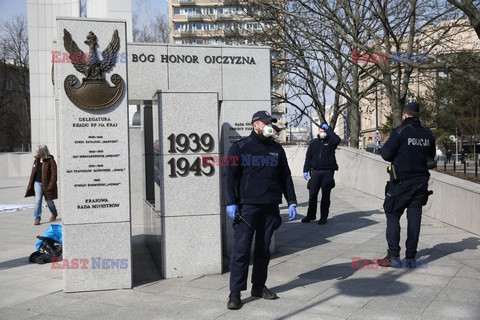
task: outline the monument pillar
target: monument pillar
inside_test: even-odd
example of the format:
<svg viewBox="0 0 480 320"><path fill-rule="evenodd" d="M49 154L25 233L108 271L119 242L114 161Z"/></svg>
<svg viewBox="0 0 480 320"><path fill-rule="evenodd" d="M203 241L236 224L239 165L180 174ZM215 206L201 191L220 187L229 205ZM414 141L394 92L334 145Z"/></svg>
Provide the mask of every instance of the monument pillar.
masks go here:
<svg viewBox="0 0 480 320"><path fill-rule="evenodd" d="M222 270L222 253L220 207L220 169L214 162L219 157L219 124L218 93L190 93L158 92L158 127L160 146L160 197L160 211L162 222L162 277L168 278L210 274L220 274Z"/></svg>
<svg viewBox="0 0 480 320"><path fill-rule="evenodd" d="M63 245L64 291L71 292L128 288L132 287L131 230L129 167L129 133L127 95L126 30L125 22L62 18L57 20L59 45L62 56L70 57L55 65L58 103L59 179L61 183L59 192L63 225Z"/></svg>

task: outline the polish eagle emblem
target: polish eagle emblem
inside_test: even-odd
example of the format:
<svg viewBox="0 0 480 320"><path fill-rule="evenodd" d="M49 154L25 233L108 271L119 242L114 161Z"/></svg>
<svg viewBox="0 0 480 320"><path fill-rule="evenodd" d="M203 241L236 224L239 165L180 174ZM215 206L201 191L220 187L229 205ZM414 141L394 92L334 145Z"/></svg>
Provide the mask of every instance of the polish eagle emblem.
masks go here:
<svg viewBox="0 0 480 320"><path fill-rule="evenodd" d="M64 85L65 92L70 100L79 108L92 110L105 109L115 104L123 94L125 83L119 74L113 74L110 79L114 86L112 86L105 80L105 73L111 70L114 66L118 57L118 53L120 46L120 39L118 33L118 29L114 31L111 41L101 54L101 58L97 51L98 41L97 36L91 30L88 34L84 43L88 46L89 50L88 54L84 53L78 46L68 31L64 28L64 46L69 55L70 60L75 69L84 75L81 84L78 78L74 75L69 75L65 78Z"/></svg>

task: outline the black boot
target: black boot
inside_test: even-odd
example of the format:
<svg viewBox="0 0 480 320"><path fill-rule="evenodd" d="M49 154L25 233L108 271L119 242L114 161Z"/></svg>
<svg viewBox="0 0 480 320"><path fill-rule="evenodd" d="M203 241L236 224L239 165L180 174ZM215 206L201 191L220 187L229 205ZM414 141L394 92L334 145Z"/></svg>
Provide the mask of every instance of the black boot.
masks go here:
<svg viewBox="0 0 480 320"><path fill-rule="evenodd" d="M252 288L251 295L255 297L260 297L269 300L273 300L278 298L278 296L274 292L270 290L265 286L257 287L255 286Z"/></svg>
<svg viewBox="0 0 480 320"><path fill-rule="evenodd" d="M387 255L387 256L382 259L378 260L378 264L383 267L399 267L401 264L399 256L399 252L388 250Z"/></svg>
<svg viewBox="0 0 480 320"><path fill-rule="evenodd" d="M406 259L402 260L402 268L409 269L413 269L417 268L417 263L416 259L408 258L404 258Z"/></svg>
<svg viewBox="0 0 480 320"><path fill-rule="evenodd" d="M323 219L322 217L317 223L320 225L327 224L327 219L325 218Z"/></svg>
<svg viewBox="0 0 480 320"><path fill-rule="evenodd" d="M240 292L236 291L232 291L229 296L229 299L227 304L227 308L233 310L237 310L241 308L242 306L241 297Z"/></svg>

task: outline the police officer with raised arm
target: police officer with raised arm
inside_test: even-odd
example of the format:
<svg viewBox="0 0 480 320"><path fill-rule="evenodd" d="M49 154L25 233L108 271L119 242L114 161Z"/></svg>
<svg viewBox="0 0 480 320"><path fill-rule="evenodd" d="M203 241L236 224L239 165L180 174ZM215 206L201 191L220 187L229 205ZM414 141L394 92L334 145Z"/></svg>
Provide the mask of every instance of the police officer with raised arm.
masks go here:
<svg viewBox="0 0 480 320"><path fill-rule="evenodd" d="M389 168L391 178L386 187L386 197L384 203L384 209L387 221L386 238L388 245L388 254L379 264L386 266L398 266L400 261L400 218L406 208L408 220L406 246L406 261L409 267L414 267L420 230L422 211L422 206L426 204L429 195L428 186L429 175L427 161L434 158L436 153L435 139L431 131L423 126L419 119L419 103L413 102L406 105L403 109L402 116L403 124L393 130L389 138L380 151L383 159L392 163Z"/></svg>
<svg viewBox="0 0 480 320"><path fill-rule="evenodd" d="M293 182L284 149L272 139L273 131L271 123L277 121L267 111L257 111L252 118L253 129L250 135L237 141L230 147L228 155L229 162L224 173L224 189L227 215L233 220L234 238L234 246L230 262L230 293L227 305L228 309L240 309L242 305L240 292L247 289L248 271L252 241L255 233L255 246L254 251L251 295L269 300L278 299L277 295L265 286L270 258L269 248L274 230L278 229L282 222L279 211L279 205L282 201L282 193L285 197L289 206L289 220L293 220L296 215L296 208L297 202Z"/></svg>
<svg viewBox="0 0 480 320"><path fill-rule="evenodd" d="M308 183L309 195L309 204L307 214L301 221L307 223L316 219L316 215L319 191L322 190L322 195L320 209L320 218L317 224L326 224L329 213L331 190L335 187L334 175L334 171L338 169L335 155L335 151L341 141L340 137L324 122L319 129L319 133L316 138L311 141L307 150L303 171L304 179L308 180L310 174L310 179Z"/></svg>

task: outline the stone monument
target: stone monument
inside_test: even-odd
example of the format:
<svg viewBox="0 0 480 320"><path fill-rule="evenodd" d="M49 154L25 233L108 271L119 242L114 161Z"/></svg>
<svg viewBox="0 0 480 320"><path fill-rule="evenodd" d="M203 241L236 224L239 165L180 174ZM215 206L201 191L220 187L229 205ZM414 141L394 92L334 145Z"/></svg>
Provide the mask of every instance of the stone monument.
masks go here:
<svg viewBox="0 0 480 320"><path fill-rule="evenodd" d="M129 138L127 94L127 63L120 60L126 50L126 24L122 22L59 18L57 22L58 30L58 51L67 58L54 64L56 79L58 120L60 200L63 225L64 290L68 292L128 288L132 288L130 195L129 172Z"/></svg>
<svg viewBox="0 0 480 320"><path fill-rule="evenodd" d="M210 159L218 156L219 145L218 114L218 93L184 93L158 92L160 148L159 154L160 172L160 210L163 240L161 255L164 262L162 273L164 278L180 277L204 274L220 274L222 270L221 248L220 170L205 159L205 154Z"/></svg>

